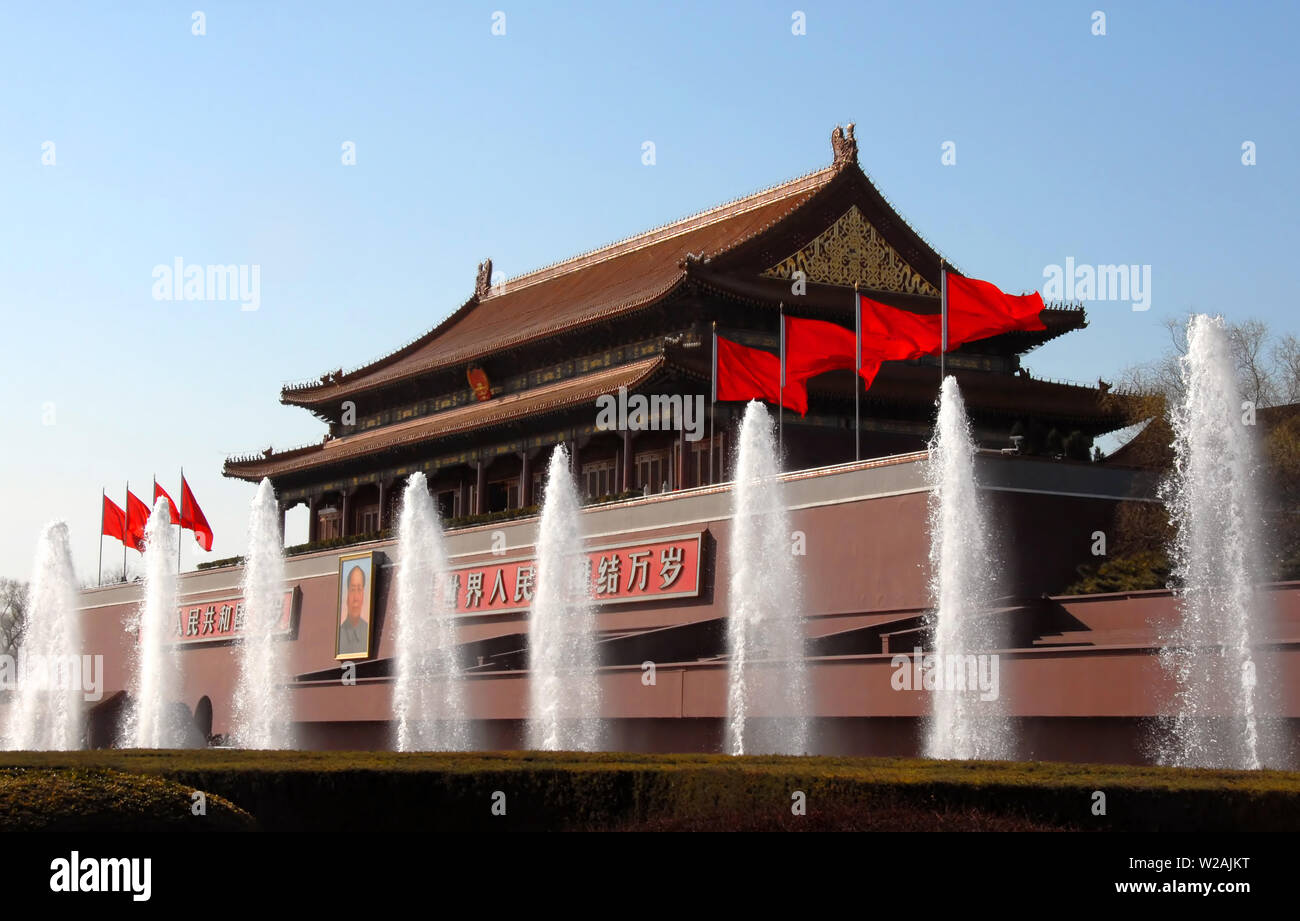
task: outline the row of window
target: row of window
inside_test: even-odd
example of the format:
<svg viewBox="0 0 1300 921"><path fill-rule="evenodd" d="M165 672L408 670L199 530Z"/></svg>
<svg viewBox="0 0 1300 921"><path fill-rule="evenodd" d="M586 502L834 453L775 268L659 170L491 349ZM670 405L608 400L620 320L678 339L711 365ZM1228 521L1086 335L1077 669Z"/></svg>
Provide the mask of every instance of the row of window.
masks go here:
<svg viewBox="0 0 1300 921"><path fill-rule="evenodd" d="M661 450L636 453L633 458L634 488L652 495L679 487L675 482L677 444ZM581 464L579 483L584 497L592 500L615 494L618 490L617 465L615 460L607 459ZM486 512L521 508L518 476L487 483ZM463 508L461 489L445 490L435 494L442 520L469 515L476 505L477 484L470 484L467 491L468 504ZM689 483L706 484L718 478L709 476L710 456L708 440L688 444L687 468ZM319 510L318 539L324 540L342 536L342 522L339 508ZM378 503L357 509L359 533L373 533L380 530L380 512ZM533 474L533 499L540 504L545 475L544 470ZM722 466L722 458L716 453L713 462L716 470ZM722 452L724 437L719 434L717 451Z"/></svg>

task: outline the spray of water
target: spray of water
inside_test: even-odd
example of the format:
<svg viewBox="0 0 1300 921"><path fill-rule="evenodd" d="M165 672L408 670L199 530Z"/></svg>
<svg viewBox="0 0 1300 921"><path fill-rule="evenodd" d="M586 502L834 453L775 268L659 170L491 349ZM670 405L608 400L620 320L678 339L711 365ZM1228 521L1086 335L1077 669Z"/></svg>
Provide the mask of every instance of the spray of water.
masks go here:
<svg viewBox="0 0 1300 921"><path fill-rule="evenodd" d="M1253 429L1243 424L1243 405L1237 385L1229 338L1222 320L1198 314L1188 323L1188 350L1180 364L1185 396L1172 410L1175 464L1163 492L1177 535L1171 549L1175 581L1180 584L1180 620L1161 648L1161 664L1177 685L1173 713L1157 746L1161 762L1185 766L1258 769L1276 740L1261 738L1262 674L1258 674L1252 650L1265 601L1255 586L1261 581L1259 515L1255 486L1258 474Z"/></svg>
<svg viewBox="0 0 1300 921"><path fill-rule="evenodd" d="M725 745L728 752L735 755L751 753L803 754L809 752L809 697L800 586L790 541L791 529L784 498L773 423L762 403L749 402L740 427L733 498L734 506L728 622L728 714Z"/></svg>
<svg viewBox="0 0 1300 921"><path fill-rule="evenodd" d="M12 712L7 741L12 750L72 750L84 747L82 712L83 705L80 618L76 606L76 587L67 526L61 521L45 526L38 542L33 575L30 585L26 623L19 647L19 658L24 668Z"/></svg>
<svg viewBox="0 0 1300 921"><path fill-rule="evenodd" d="M461 661L457 653L455 622L446 592L449 564L441 526L424 474L417 472L410 475L402 500L398 524L397 568L396 675L394 688L395 744L398 751L464 751L472 747L470 725L466 715Z"/></svg>
<svg viewBox="0 0 1300 921"><path fill-rule="evenodd" d="M567 452L562 444L554 450L549 465L539 526L537 588L531 607L528 642L530 678L528 746L536 750L598 751L602 741L595 620L581 532L579 506Z"/></svg>
<svg viewBox="0 0 1300 921"><path fill-rule="evenodd" d="M961 394L954 376L942 381L938 416L927 463L929 498L931 628L934 639L933 659L925 665L941 670L933 674L952 679L936 681L924 748L928 757L954 759L998 759L1014 757L1014 738L998 698L983 701L978 686L966 679L964 688L956 687L958 674L970 677L970 656L991 655L1003 642L995 619L988 613L997 569L991 557L987 522L981 504L974 469L975 449Z"/></svg>
<svg viewBox="0 0 1300 921"><path fill-rule="evenodd" d="M292 710L288 688L288 647L280 633L286 587L285 565L280 532L280 511L270 479L263 479L251 503L248 524L248 544L242 586L245 616L244 636L239 646L238 678L234 695L233 740L238 747L250 749L288 749L293 747Z"/></svg>
<svg viewBox="0 0 1300 921"><path fill-rule="evenodd" d="M177 646L173 643L177 603L177 581L174 569L175 545L172 536L169 504L166 498L159 498L151 514L145 532L143 599L137 615L138 643L135 656L135 671L132 689L133 709L125 724L123 744L127 747L151 749L176 748L186 744L185 728L175 708L181 696L181 677Z"/></svg>

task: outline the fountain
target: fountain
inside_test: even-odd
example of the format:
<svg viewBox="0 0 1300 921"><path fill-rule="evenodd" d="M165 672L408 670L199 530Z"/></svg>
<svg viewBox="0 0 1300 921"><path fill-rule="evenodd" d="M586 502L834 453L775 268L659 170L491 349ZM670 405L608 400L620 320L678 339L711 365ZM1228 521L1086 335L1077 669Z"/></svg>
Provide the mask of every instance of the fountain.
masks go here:
<svg viewBox="0 0 1300 921"><path fill-rule="evenodd" d="M733 755L752 753L804 754L809 750L808 685L805 660L803 620L799 605L801 593L790 541L791 529L785 505L773 423L761 402L748 403L740 427L733 498L734 506L727 631L729 657L726 750Z"/></svg>
<svg viewBox="0 0 1300 921"><path fill-rule="evenodd" d="M596 751L601 746L600 693L596 670L598 666L594 614L580 526L580 511L568 453L562 444L552 452L545 486L542 512L538 527L536 592L530 608L528 646L530 677L529 698L528 747L537 750Z"/></svg>
<svg viewBox="0 0 1300 921"><path fill-rule="evenodd" d="M1171 549L1172 568L1179 591L1181 619L1166 638L1160 656L1161 665L1176 684L1174 715L1166 721L1156 747L1159 760L1173 765L1220 768L1255 769L1274 757L1272 736L1261 738L1261 703L1268 676L1258 672L1252 649L1265 604L1256 587L1262 579L1256 453L1252 431L1244 425L1230 343L1222 319L1197 314L1189 320L1187 353L1180 361L1184 394L1170 414L1174 433L1174 470L1162 489L1177 534Z"/></svg>
<svg viewBox="0 0 1300 921"><path fill-rule="evenodd" d="M270 479L262 479L251 505L248 526L248 547L245 559L242 586L244 609L244 633L239 645L238 677L233 700L232 740L237 747L249 749L288 749L293 747L292 728L292 709L288 694L288 648L281 635L286 579L280 527L280 511Z"/></svg>
<svg viewBox="0 0 1300 921"><path fill-rule="evenodd" d="M979 687L981 674L996 674L996 651L1003 642L997 622L989 611L997 569L990 554L988 527L981 504L974 469L975 450L960 390L954 377L948 375L941 384L938 416L926 466L929 494L931 628L934 648L923 665L926 690L932 693L931 714L926 727L925 753L928 757L952 759L1002 759L1014 757L1014 741L994 684L992 697Z"/></svg>
<svg viewBox="0 0 1300 921"><path fill-rule="evenodd" d="M132 690L133 708L124 728L123 747L158 749L181 747L186 744L186 732L175 707L181 693L181 678L177 648L173 641L177 611L177 579L174 571L175 549L172 539L169 501L164 497L158 500L148 520L145 534L143 599L136 617L138 641L135 651L135 670Z"/></svg>
<svg viewBox="0 0 1300 921"><path fill-rule="evenodd" d="M76 604L76 584L70 550L68 528L62 521L46 525L39 540L29 595L27 618L18 653L21 675L7 739L10 750L73 750L83 748L81 636L80 616Z"/></svg>
<svg viewBox="0 0 1300 921"><path fill-rule="evenodd" d="M455 621L442 584L450 569L440 522L423 473L412 473L404 491L398 525L396 589L397 607L396 634L396 677L394 687L395 745L398 751L463 751L471 748L470 725L466 718L462 669L457 650Z"/></svg>

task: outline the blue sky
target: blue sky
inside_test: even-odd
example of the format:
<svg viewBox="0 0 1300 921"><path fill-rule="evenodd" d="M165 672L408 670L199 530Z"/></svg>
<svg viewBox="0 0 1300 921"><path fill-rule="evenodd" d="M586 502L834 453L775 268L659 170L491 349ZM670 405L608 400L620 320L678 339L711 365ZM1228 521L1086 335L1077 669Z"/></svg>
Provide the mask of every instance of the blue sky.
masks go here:
<svg viewBox="0 0 1300 921"><path fill-rule="evenodd" d="M1292 3L916 3L556 4L191 3L7 4L0 10L0 295L5 331L0 466L8 525L0 531L0 575L26 578L39 526L54 516L70 522L79 577L93 579L101 487L120 497L126 478L144 494L154 472L174 491L182 465L217 534L210 558L186 537L185 564L241 553L251 485L220 478L226 454L316 442L324 429L306 412L277 404L280 384L367 362L425 331L466 299L485 256L506 276L521 273L826 165L832 126L855 120L862 165L914 228L965 271L1016 291L1042 286L1044 266L1066 261L1151 265L1152 309L1136 313L1125 303L1089 303L1090 327L1033 353L1026 364L1039 376L1093 382L1165 348L1162 318L1195 309L1266 320L1279 332L1300 332L1291 302L1300 88L1292 45L1300 16ZM153 268L180 257L188 264L259 264L261 305L153 300ZM289 541L305 539L305 512L290 515ZM1255 142L1257 165L1242 166L1242 142ZM1092 35L1092 12L1106 12L1106 35ZM791 34L793 11L806 13L806 35ZM341 165L343 142L356 144L356 166ZM491 35L493 12L505 12L506 35ZM645 140L656 143L656 165L640 162ZM941 164L943 142L956 144L956 165ZM194 9L204 12L206 35L191 34ZM121 547L104 541L105 559L120 561Z"/></svg>

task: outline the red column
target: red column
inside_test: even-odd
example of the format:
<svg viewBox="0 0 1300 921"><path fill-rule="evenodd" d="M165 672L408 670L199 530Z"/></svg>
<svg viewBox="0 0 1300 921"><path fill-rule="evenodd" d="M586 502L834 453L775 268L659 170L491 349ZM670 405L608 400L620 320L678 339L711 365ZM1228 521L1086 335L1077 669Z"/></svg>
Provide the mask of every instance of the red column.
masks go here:
<svg viewBox="0 0 1300 921"><path fill-rule="evenodd" d="M519 496L520 508L525 508L533 504L532 489L532 477L530 453L526 450L521 452L521 466L519 484Z"/></svg>
<svg viewBox="0 0 1300 921"><path fill-rule="evenodd" d="M677 448L676 481L675 485L678 490L688 488L687 477L688 466L687 459L688 442L685 437L685 431L684 427L678 430Z"/></svg>
<svg viewBox="0 0 1300 921"><path fill-rule="evenodd" d="M623 491L634 489L635 479L633 473L632 440L631 430L625 429L622 434L622 463Z"/></svg>
<svg viewBox="0 0 1300 921"><path fill-rule="evenodd" d="M484 514L486 507L486 462L481 459L476 462L476 485L475 506L473 514Z"/></svg>

